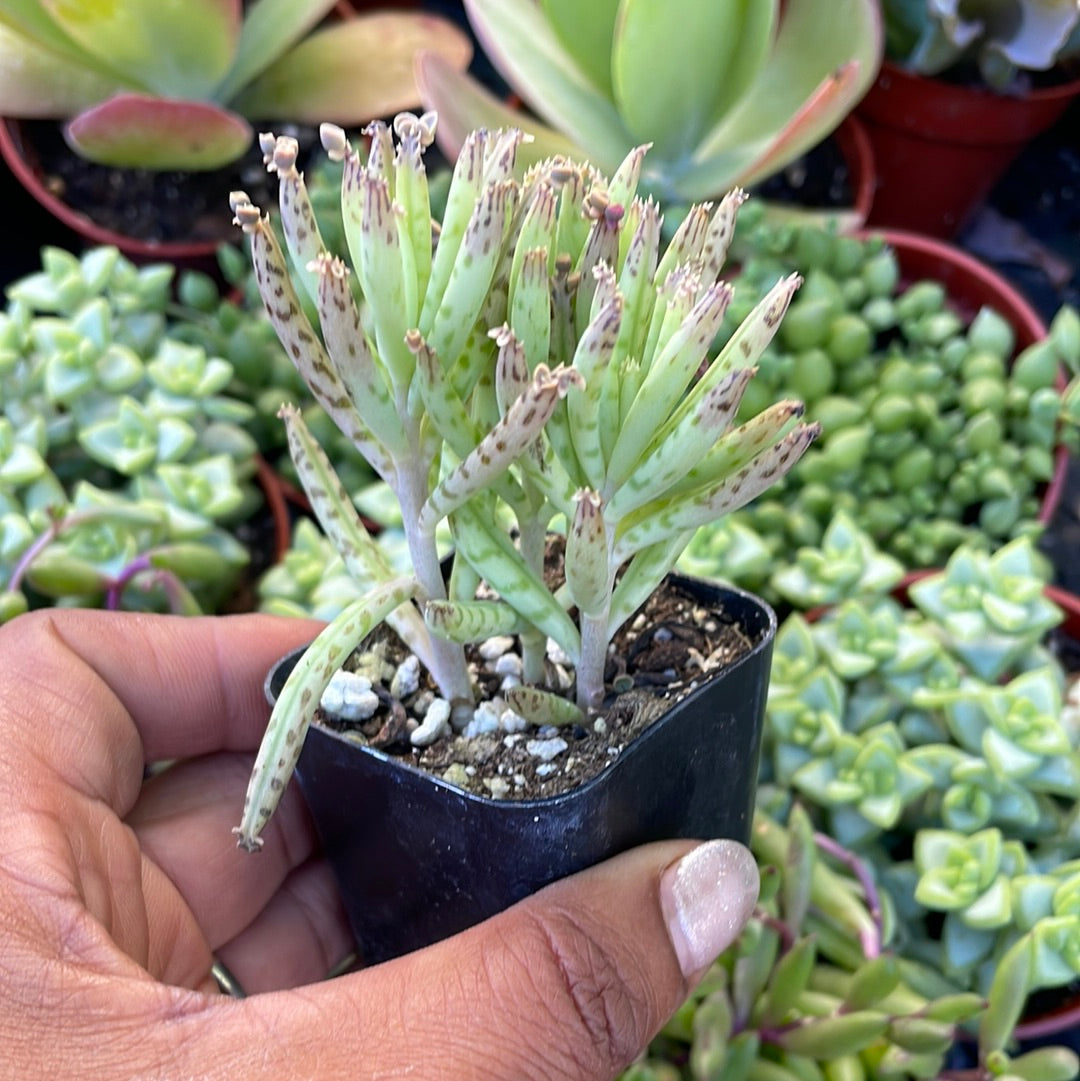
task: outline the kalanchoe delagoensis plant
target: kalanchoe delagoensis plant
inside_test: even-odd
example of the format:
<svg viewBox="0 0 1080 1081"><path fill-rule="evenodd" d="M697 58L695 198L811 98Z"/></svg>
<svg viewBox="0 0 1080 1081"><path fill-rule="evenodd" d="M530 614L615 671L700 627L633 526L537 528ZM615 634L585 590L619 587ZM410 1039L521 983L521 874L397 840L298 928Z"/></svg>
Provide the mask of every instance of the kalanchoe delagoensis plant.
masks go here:
<svg viewBox="0 0 1080 1081"><path fill-rule="evenodd" d="M319 27L337 0L189 0L181 4L147 0L127 0L122 4L62 4L5 0L0 5L0 115L67 119L65 136L76 152L95 162L124 167L196 170L220 167L244 155L252 143L251 119L288 118L296 123L330 118L352 126L420 102L412 71L412 56L420 46L441 56L453 71L468 65L472 49L467 37L449 21L426 13L401 12L355 13Z"/></svg>
<svg viewBox="0 0 1080 1081"><path fill-rule="evenodd" d="M282 340L319 401L357 446L399 501L413 573L401 579L369 535L295 408L282 409L296 466L320 521L350 573L372 591L340 613L306 652L281 692L254 770L239 836L241 846L256 848L324 692L340 663L374 625L385 620L430 673L458 731L467 724L477 703L464 646L496 634L519 636L524 685L505 691L512 711L538 724L580 722L605 699L604 669L612 636L659 586L695 529L752 499L793 465L819 429L800 422L801 403L781 400L740 426L732 423L743 392L800 279L781 279L717 357L709 350L732 291L719 277L742 193L691 210L665 251L660 250L661 215L656 203L635 197L645 148L634 149L609 180L590 165L553 157L513 179L520 130L473 131L456 163L443 221L433 230L422 152L434 139L435 116L401 114L395 121L396 143L385 124L372 124L367 156L349 146L340 128L323 126L324 146L344 160L342 202L349 253L364 304L354 306L345 261L323 250L289 137L261 136L268 163L279 176L282 223L295 270L292 274L266 217L240 192L231 197L237 221L250 236L259 287ZM573 669L573 697L545 683L549 639ZM547 537L565 525L564 578L550 585L543 574ZM453 572L446 582L435 534L448 521L454 544ZM321 335L306 321L298 290L310 292L320 313Z"/></svg>

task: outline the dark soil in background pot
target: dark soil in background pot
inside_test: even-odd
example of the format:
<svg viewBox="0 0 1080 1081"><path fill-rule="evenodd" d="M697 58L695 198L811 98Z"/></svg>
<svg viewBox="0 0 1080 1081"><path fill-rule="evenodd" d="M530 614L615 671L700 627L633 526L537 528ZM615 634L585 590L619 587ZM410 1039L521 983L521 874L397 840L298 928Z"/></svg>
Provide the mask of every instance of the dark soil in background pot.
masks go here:
<svg viewBox="0 0 1080 1081"><path fill-rule="evenodd" d="M442 739L426 749L413 748L408 733L417 726L409 711L417 697L430 696L435 688L422 682L418 692L400 701L373 683L382 705L369 721L347 722L321 715L320 722L338 731L354 733L354 738L479 795L516 800L544 798L572 789L601 772L642 732L677 701L707 678L749 652L756 643L723 612L706 609L668 580L617 634L606 674L606 684L625 683L625 689L611 696L603 709L580 724L529 728L510 734L501 728L491 733ZM467 651L482 702L498 694L503 677L496 669L497 658L484 659L481 646ZM364 644L364 650L385 651L385 659L395 668L407 654L403 645L388 628L382 627ZM548 669L557 684L561 675L549 659ZM357 666L357 654L344 667Z"/></svg>
<svg viewBox="0 0 1080 1081"><path fill-rule="evenodd" d="M71 207L104 228L138 240L160 242L235 241L227 199L232 190L246 190L255 204L265 207L277 205L276 183L272 184L256 143L242 158L221 169L194 172L115 168L90 162L73 153L63 139L61 125L51 121L25 121L19 126L50 191ZM293 135L300 141L302 156L319 145L315 128L282 128L280 133Z"/></svg>

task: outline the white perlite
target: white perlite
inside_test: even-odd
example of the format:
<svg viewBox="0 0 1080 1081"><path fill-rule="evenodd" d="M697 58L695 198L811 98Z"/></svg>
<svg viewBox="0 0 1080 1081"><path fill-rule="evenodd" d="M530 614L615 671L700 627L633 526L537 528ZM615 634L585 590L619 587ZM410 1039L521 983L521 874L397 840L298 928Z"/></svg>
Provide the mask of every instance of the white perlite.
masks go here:
<svg viewBox="0 0 1080 1081"><path fill-rule="evenodd" d="M555 737L544 739L535 739L527 741L526 750L531 756L539 758L545 762L549 762L567 749L569 745L566 740L560 737Z"/></svg>
<svg viewBox="0 0 1080 1081"><path fill-rule="evenodd" d="M420 666L419 658L413 654L409 654L395 671L390 688L391 694L398 699L404 698L416 692L419 686Z"/></svg>
<svg viewBox="0 0 1080 1081"><path fill-rule="evenodd" d="M449 736L451 731L450 722L450 703L441 698L434 698L427 710L423 721L409 736L412 746L421 747L429 746L441 738Z"/></svg>
<svg viewBox="0 0 1080 1081"><path fill-rule="evenodd" d="M494 661L511 650L514 645L514 639L510 636L500 635L489 638L477 646L480 657L486 661Z"/></svg>
<svg viewBox="0 0 1080 1081"><path fill-rule="evenodd" d="M351 671L339 670L333 675L320 700L320 706L327 714L345 721L355 721L367 719L374 715L379 706L378 696L372 691L370 679Z"/></svg>
<svg viewBox="0 0 1080 1081"><path fill-rule="evenodd" d="M487 701L477 706L472 719L464 728L463 735L468 738L499 731L499 718L496 709Z"/></svg>
<svg viewBox="0 0 1080 1081"><path fill-rule="evenodd" d="M507 709L500 714L499 721L500 727L505 731L512 734L521 733L525 731L528 727L528 722L513 710Z"/></svg>

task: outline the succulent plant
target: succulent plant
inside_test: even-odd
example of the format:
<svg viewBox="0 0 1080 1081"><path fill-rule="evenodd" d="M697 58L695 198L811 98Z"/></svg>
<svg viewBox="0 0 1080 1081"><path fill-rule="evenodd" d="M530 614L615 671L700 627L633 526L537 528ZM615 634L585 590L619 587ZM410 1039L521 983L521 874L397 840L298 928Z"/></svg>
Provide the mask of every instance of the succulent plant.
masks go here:
<svg viewBox="0 0 1080 1081"><path fill-rule="evenodd" d="M467 66L472 53L468 38L451 22L429 14L403 12L351 13L324 27L318 27L336 0L194 0L181 4L147 0L126 0L124 4L72 5L40 0L4 0L0 5L0 115L66 119L65 138L78 153L93 161L114 166L193 170L218 168L242 156L253 143L249 118L315 122L328 118L353 126L419 103L411 65L414 52L422 46L439 54L453 71Z"/></svg>
<svg viewBox="0 0 1080 1081"><path fill-rule="evenodd" d="M972 62L985 83L1001 91L1014 82L1019 72L1046 71L1080 53L1080 6L1070 0L917 0L884 0L883 9L887 31L887 54L911 70L933 76Z"/></svg>
<svg viewBox="0 0 1080 1081"><path fill-rule="evenodd" d="M632 147L648 142L652 148L641 177L642 188L670 205L719 197L736 185L749 186L777 172L827 136L866 91L876 73L882 54L882 32L876 3L871 0L762 0L749 5L741 0L703 0L675 5L628 0L605 0L584 5L567 0L466 0L465 9L474 31L495 67L534 116L510 108L473 80L430 53L419 57L419 79L426 107L440 114L440 139L452 158L472 127L517 126L535 139L524 151L535 161L555 153L592 160L602 171L612 173Z"/></svg>
<svg viewBox="0 0 1080 1081"><path fill-rule="evenodd" d="M166 265L137 268L113 248L93 248L79 258L54 247L42 252L42 269L7 286L8 304L0 316L0 557L3 619L47 603L167 608L188 613L222 604L251 555L233 532L263 504L253 479L260 447L248 429L256 413L229 357L261 367L270 357L263 318L220 301L216 288L201 277L181 280L173 300L174 269ZM274 354L282 353L271 330Z"/></svg>
<svg viewBox="0 0 1080 1081"><path fill-rule="evenodd" d="M908 568L940 567L961 542L991 550L1018 536L1041 534L1047 511L1046 497L1070 439L1075 443L1079 429L1069 423L1061 373L1080 356L1077 314L1066 306L1053 319L1047 336L1018 351L1013 327L989 305L964 315L944 282L927 277L906 282L900 275L901 254L878 235L853 236L818 227L761 221L759 205L745 208L734 244L742 266L733 281L737 291L717 341L721 343L778 275L797 272L805 278L780 331L759 360L759 372L740 406L744 416L773 398L790 395L806 402L808 416L822 424L822 437L791 473L766 496L732 517L766 545L775 566L790 567L800 549L821 550L823 534L839 511L845 514L882 550ZM771 602L792 602L767 581L760 591ZM709 550L707 537L692 545L702 558ZM711 571L723 573L722 560Z"/></svg>
<svg viewBox="0 0 1080 1081"><path fill-rule="evenodd" d="M1054 909L1055 890L1080 858L1080 732L1064 705L1065 673L1045 641L1063 614L1043 597L1049 567L1023 538L992 555L961 546L948 567L909 586L910 607L879 591L854 595L811 622L796 612L778 630L768 702L759 805L780 813L797 799L819 829L860 857L895 922L895 953L916 966L913 986L924 992L944 987L987 995L999 1004L991 1013L988 1049L1004 1048L1030 993L1062 985L1075 970L1076 929L1059 917L1075 899L1066 888ZM1009 981L999 975L1009 956L1029 950Z"/></svg>
<svg viewBox="0 0 1080 1081"><path fill-rule="evenodd" d="M496 633L520 635L525 686L505 692L514 712L536 722L579 720L605 696L604 669L611 637L663 581L695 529L753 498L794 463L819 430L799 422L800 403L780 401L738 428L731 424L741 396L800 279L781 279L719 356L708 353L731 291L719 277L742 193L691 211L665 251L660 250L660 209L635 195L645 150L633 150L609 181L592 166L555 157L513 179L520 130L474 131L458 157L441 226L433 230L422 154L433 138L434 116L396 118L397 145L384 124L372 124L367 157L351 147L339 127L324 126L324 144L343 159L342 218L363 307L354 306L344 260L324 250L295 160L296 140L262 136L266 156L281 184L280 208L295 274L265 217L241 192L231 197L237 221L250 236L256 274L270 317L318 400L358 447L399 503L413 573L400 577L366 531L296 409L282 409L296 466L321 524L348 569L372 591L342 612L307 650L278 697L254 771L239 842L255 848L333 671L370 629L385 619L431 674L443 699L460 704L453 720L464 727L475 698L463 646ZM575 669L575 701L543 685L548 639L554 640ZM565 527L564 581L549 586L543 574L546 537L560 521ZM443 521L450 523L455 555L449 586L444 578L436 532ZM322 337L309 325L297 290L309 292L320 314Z"/></svg>
<svg viewBox="0 0 1080 1081"><path fill-rule="evenodd" d="M787 1081L814 1077L884 1081L946 1077L1012 1077L1041 1081L1070 1081L1080 1067L1076 1054L1067 1047L1046 1047L1023 1054L1010 1054L1021 994L1004 980L985 998L970 992L921 988L923 966L904 957L895 938L893 914L876 888L868 865L814 829L808 815L797 803L781 821L758 809L750 842L761 866L762 888L758 908L736 942L724 953L640 1059L623 1074L620 1081L685 1081L712 1078ZM1077 887L1073 869L1031 882L1032 910L1068 907ZM967 1036L976 1058L971 1072L955 1071L955 1049ZM1015 948L1014 969L1022 967L1033 942L1029 931Z"/></svg>

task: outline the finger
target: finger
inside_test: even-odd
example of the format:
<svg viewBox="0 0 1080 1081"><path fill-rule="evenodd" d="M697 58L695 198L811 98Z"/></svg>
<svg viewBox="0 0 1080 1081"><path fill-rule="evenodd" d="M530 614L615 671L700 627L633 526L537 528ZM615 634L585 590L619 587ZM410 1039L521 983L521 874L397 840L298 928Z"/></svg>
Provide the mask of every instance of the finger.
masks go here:
<svg viewBox="0 0 1080 1081"><path fill-rule="evenodd" d="M4 719L7 732L20 734L39 759L85 793L107 800L123 814L129 809L141 779L141 762L199 755L220 749L251 750L259 743L269 712L262 690L267 669L286 652L312 639L320 624L256 614L224 617L181 617L82 610L47 609L27 614L0 628L0 653L5 673Z"/></svg>
<svg viewBox="0 0 1080 1081"><path fill-rule="evenodd" d="M225 753L175 764L146 783L126 823L134 829L144 853L168 876L191 911L214 951L268 918L265 909L296 869L309 862L317 846L316 836L299 789L290 785L264 837L264 846L255 856L238 849L230 829L237 821L250 768L250 756ZM310 904L292 909L298 921L294 928L283 925L280 913L273 917L281 933L297 937L302 949L335 950L347 931L336 891L305 895ZM312 907L317 899L323 904L318 910ZM290 979L288 970L279 978Z"/></svg>
<svg viewBox="0 0 1080 1081"><path fill-rule="evenodd" d="M354 950L354 942L331 868L324 859L313 859L289 875L255 921L233 939L215 950L215 955L227 968L247 995L299 986L322 980Z"/></svg>
<svg viewBox="0 0 1080 1081"><path fill-rule="evenodd" d="M556 884L473 929L428 949L306 990L303 997L273 994L253 997L230 1009L210 1006L197 1021L199 1055L251 1080L289 1075L304 1061L318 1061L320 1079L397 1076L407 1072L426 1078L536 1079L540 1081L587 1081L614 1076L639 1054L715 957L733 941L750 914L757 897L758 872L749 851L733 842L717 840L688 849L685 842L658 843L626 854L582 874ZM274 1038L255 1062L245 1057L243 1033L273 1030Z"/></svg>

